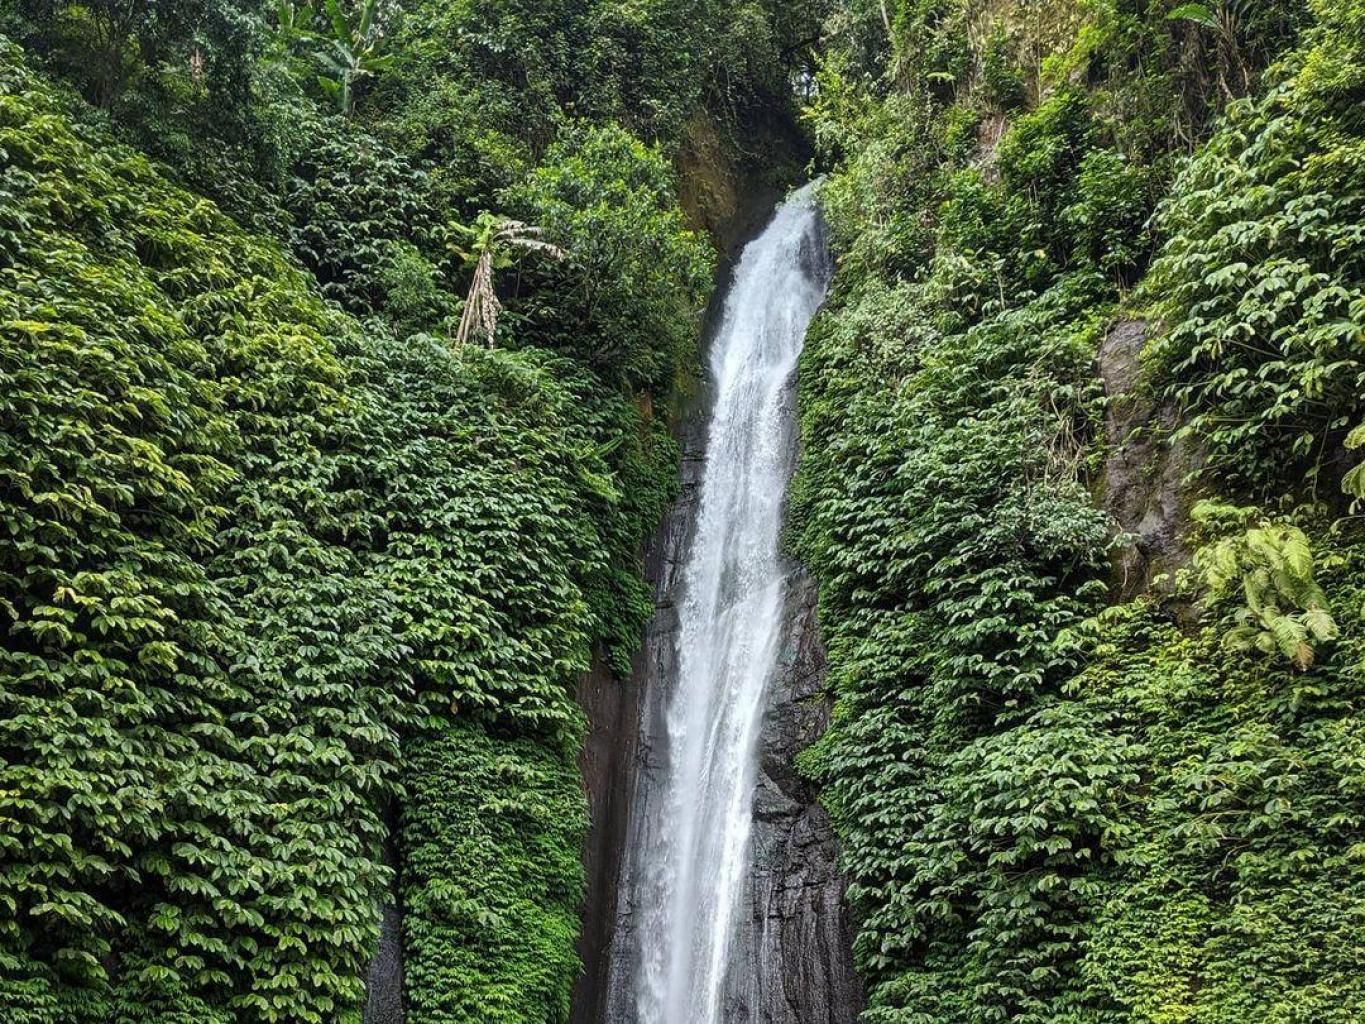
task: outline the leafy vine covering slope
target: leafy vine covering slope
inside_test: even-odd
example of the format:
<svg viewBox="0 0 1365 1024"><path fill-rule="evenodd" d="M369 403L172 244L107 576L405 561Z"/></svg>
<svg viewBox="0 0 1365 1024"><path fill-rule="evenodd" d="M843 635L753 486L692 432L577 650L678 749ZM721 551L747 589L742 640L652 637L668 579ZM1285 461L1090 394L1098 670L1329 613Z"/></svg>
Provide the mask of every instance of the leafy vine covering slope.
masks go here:
<svg viewBox="0 0 1365 1024"><path fill-rule="evenodd" d="M573 685L595 656L623 666L650 609L637 555L671 493L677 458L664 413L688 370L713 254L683 223L670 161L682 122L707 110L732 128L783 78L801 18L757 4L709 4L713 21L741 7L753 31L726 41L727 78L705 21L618 5L290 3L75 4L17 0L0 6L0 26L24 45L0 41L0 655L0 1017L15 1024L357 1022L383 903L401 894L408 1019L429 1024L564 1021L575 976L584 804L575 761L582 728ZM524 219L544 249L487 253L492 294L505 306L497 335L454 344L481 226ZM611 52L640 71L588 96L587 55ZM397 824L398 881L383 852ZM520 62L544 43L554 63Z"/></svg>
<svg viewBox="0 0 1365 1024"><path fill-rule="evenodd" d="M736 155L801 92L812 137L833 170L824 194L840 269L802 363L803 459L793 495L792 541L818 577L837 708L828 734L804 756L841 834L875 1024L1351 1024L1365 1018L1365 658L1361 357L1365 320L1365 11L1360 0L842 0L289 2L5 0L1 13L0 146L0 1018L21 1024L357 1022L384 901L401 899L407 1010L414 1024L563 1022L574 977L584 806L574 760L583 724L570 692L595 657L621 668L649 610L637 549L669 497L676 455L664 415L688 369L712 254L682 222L671 160L689 137ZM1114 584L1147 523L1112 521L1114 447L1155 453L1151 488L1194 469L1169 502L1193 559L1176 575ZM1106 395L1092 364L1120 319L1145 323L1137 398ZM454 341L470 294L501 317L462 347Z"/></svg>
<svg viewBox="0 0 1365 1024"><path fill-rule="evenodd" d="M1365 94L1365 11L1359 3L1182 5L1120 0L1028 4L906 0L890 18L850 3L837 23L809 116L837 164L825 198L841 254L833 301L813 331L802 365L803 458L794 496L794 544L818 576L836 709L830 732L804 756L840 831L858 928L856 957L868 980L870 1023L1351 1022L1365 1017L1365 837L1362 537L1348 499L1361 493L1345 443L1362 414L1359 350L1365 335L1360 238ZM1139 387L1177 414L1178 443L1201 456L1183 499L1206 498L1184 525L1194 564L1128 605L1110 600L1110 553L1134 542L1103 514L1106 406L1092 363L1109 327L1126 314L1155 322Z"/></svg>
<svg viewBox="0 0 1365 1024"><path fill-rule="evenodd" d="M620 600L609 565L630 561L644 490L627 501L603 484L618 475L602 453L609 439L666 481L672 449L642 430L634 403L605 394L575 365L545 354L468 351L459 359L439 340L372 335L319 301L277 248L244 235L207 203L164 183L142 158L78 129L8 50L3 108L6 172L5 323L6 610L12 639L4 651L6 1004L24 1019L344 1019L354 1014L388 876L378 859L383 807L403 773L448 792L480 783L454 764L429 781L399 753L402 737L438 736L456 720L477 752L479 731L500 722L559 750L558 798L577 810L555 820L562 856L551 862L561 903L576 902L578 793L571 768L578 718L569 689ZM423 906L411 921L417 966L425 953ZM435 901L429 927L471 911ZM418 830L426 803L406 805Z"/></svg>

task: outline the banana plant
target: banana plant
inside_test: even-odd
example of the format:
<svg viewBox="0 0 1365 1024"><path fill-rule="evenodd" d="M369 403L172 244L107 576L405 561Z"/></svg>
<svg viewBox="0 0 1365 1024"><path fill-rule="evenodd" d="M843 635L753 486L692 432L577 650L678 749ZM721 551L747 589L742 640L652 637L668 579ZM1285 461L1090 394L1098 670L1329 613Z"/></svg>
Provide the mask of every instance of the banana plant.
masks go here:
<svg viewBox="0 0 1365 1024"><path fill-rule="evenodd" d="M473 334L483 334L489 347L493 346L502 305L496 294L493 276L495 270L505 269L514 264L516 251L541 253L559 261L567 256L565 250L541 238L542 228L493 214L484 211L471 226L453 223L449 226L456 239L449 246L473 273L462 316L456 335L456 347L461 349Z"/></svg>
<svg viewBox="0 0 1365 1024"><path fill-rule="evenodd" d="M381 14L382 0L359 0L352 16L342 7L342 0L323 0L323 10L319 12L311 0L298 5L292 0L281 0L277 10L277 18L281 35L290 43L301 42L316 48L310 54L323 71L316 80L323 91L335 101L340 112L348 117L354 109L354 86L357 81L385 70L392 64L393 55L382 52L385 37Z"/></svg>

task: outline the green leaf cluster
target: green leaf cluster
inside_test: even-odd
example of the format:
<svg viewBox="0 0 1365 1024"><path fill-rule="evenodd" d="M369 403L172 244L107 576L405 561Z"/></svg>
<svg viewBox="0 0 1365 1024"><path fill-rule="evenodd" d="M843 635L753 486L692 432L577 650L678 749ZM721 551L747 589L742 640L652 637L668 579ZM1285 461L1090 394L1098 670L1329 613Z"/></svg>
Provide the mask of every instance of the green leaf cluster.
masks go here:
<svg viewBox="0 0 1365 1024"><path fill-rule="evenodd" d="M1303 670L1314 662L1314 645L1336 639L1339 630L1328 608L1327 596L1314 577L1314 560L1308 536L1294 524L1261 519L1256 525L1244 525L1257 514L1255 509L1237 509L1202 501L1190 514L1195 525L1206 532L1214 523L1230 520L1243 529L1210 543L1195 553L1194 564L1215 603L1228 597L1231 591L1240 590L1245 605L1235 613L1237 626L1224 638L1231 648L1281 655Z"/></svg>
<svg viewBox="0 0 1365 1024"><path fill-rule="evenodd" d="M639 138L676 150L690 118L709 112L740 131L736 141L743 147L742 128L786 113L792 102L789 75L801 67L819 34L822 0L701 0L691 4L639 3L628 0L483 0L459 4L423 0L410 6L394 40L395 66L380 82L372 107L386 134L405 153L434 162L443 194L470 205L466 213L494 207L501 190L517 185L565 130L579 121L617 124Z"/></svg>
<svg viewBox="0 0 1365 1024"><path fill-rule="evenodd" d="M1314 6L1318 23L1268 77L1266 98L1228 105L1214 79L1187 64L1189 27L1166 17L1176 3L970 4L936 0L897 4L884 19L874 3L847 3L807 117L835 170L823 194L839 261L830 303L812 329L801 364L802 458L793 493L792 544L818 580L834 710L829 730L800 760L821 791L840 841L871 1024L1234 1024L1295 1020L1343 1023L1362 1016L1360 862L1360 528L1327 508L1277 517L1243 505L1296 508L1305 468L1346 463L1342 442L1359 422L1352 311L1359 44L1365 22L1358 3ZM1200 586L1112 607L1111 550L1129 542L1097 507L1122 414L1105 419L1093 362L1110 323L1133 308L1135 287L1143 301L1163 299L1154 356L1135 376L1155 428L1187 420L1188 489L1215 496L1187 532ZM1236 58L1260 69L1303 19L1269 3L1247 19ZM1306 263L1301 275L1270 271L1280 250ZM1283 320L1261 313L1243 329L1235 318L1283 301ZM1164 437L1141 437L1164 459ZM1177 518L1194 502L1173 495Z"/></svg>
<svg viewBox="0 0 1365 1024"><path fill-rule="evenodd" d="M352 554L327 534L344 517L325 475L331 438L347 415L346 370L329 338L349 329L309 293L306 279L272 247L242 234L210 204L169 186L144 159L76 126L6 45L0 100L0 145L5 161L3 320L5 535L0 574L5 619L0 756L5 845L2 891L7 982L50 991L54 1020L108 1019L124 1011L139 1019L186 994L247 1020L337 1020L350 1018L361 993L359 974L374 936L373 903L387 875L371 852L382 834L375 804L393 784L398 718L396 679L375 678L360 693L339 684L358 664L396 662L401 645L373 628Z"/></svg>
<svg viewBox="0 0 1365 1024"><path fill-rule="evenodd" d="M1257 494L1274 494L1305 482L1314 489L1323 475L1327 493L1335 491L1343 468L1333 459L1347 433L1359 423L1362 374L1359 350L1365 327L1365 266L1362 262L1361 225L1365 212L1365 128L1358 114L1365 59L1359 27L1359 4L1316 5L1322 21L1300 48L1278 66L1265 96L1230 108L1225 126L1183 171L1161 213L1160 227L1167 240L1147 286L1171 326L1154 355L1165 391L1188 411L1187 431L1207 449L1211 471L1225 484Z"/></svg>
<svg viewBox="0 0 1365 1024"><path fill-rule="evenodd" d="M1295 1020L1347 1024L1365 1013L1359 946L1365 879L1359 836L1365 803L1359 782L1362 760L1360 619L1345 620L1333 654L1301 672L1286 661L1232 651L1222 639L1233 618L1222 614L1196 631L1183 630L1151 601L1112 609L1074 634L1085 667L1068 689L1073 698L1134 739L1140 783L1128 789L1121 828L1109 842L1110 867L1093 873L1096 895L1075 1001L1085 1009L1066 1019L1111 1022L1233 1022ZM1344 604L1360 607L1360 538L1352 537L1345 546L1331 545L1322 584Z"/></svg>
<svg viewBox="0 0 1365 1024"><path fill-rule="evenodd" d="M819 320L802 361L803 459L793 495L798 551L821 583L821 623L829 648L835 708L830 730L801 758L804 769L824 785L823 797L840 835L852 906L860 927L854 953L870 984L869 1021L1049 1020L1058 983L1070 975L1081 948L1083 909L1090 895L1086 871L1115 821L1114 797L1132 778L1126 742L1056 698L1072 664L1054 638L1095 610L1102 597L1108 523L1091 505L1082 470L1065 438L1088 429L1087 337L1073 330L1087 293L1064 288L956 334L937 330L927 288L871 285Z"/></svg>
<svg viewBox="0 0 1365 1024"><path fill-rule="evenodd" d="M649 402L571 358L542 349L453 353L444 337L397 335L377 318L361 323L320 297L316 280L273 241L246 233L208 201L178 188L144 158L84 124L6 43L0 69L0 629L0 1008L22 1024L355 1022L393 873L382 857L391 806L398 804L410 1002L434 1022L489 1020L467 997L477 990L524 1021L558 1019L578 965L573 943L584 804L573 761L582 726L572 689L595 655L623 662L651 609L638 569L639 544L667 501L678 454ZM459 956L470 937L443 895L464 889L457 913L504 924L501 959ZM486 826L481 864L450 845L468 838L470 814Z"/></svg>
<svg viewBox="0 0 1365 1024"><path fill-rule="evenodd" d="M583 882L580 849L587 818L574 750L484 733L478 726L463 725L409 748L404 768L409 782L402 841L409 852L405 870L405 903L412 925L405 968L412 997L407 1017L414 1022L479 1021L489 1024L562 1024L569 1019L571 987L579 969L574 947ZM452 862L462 866L456 875L449 870Z"/></svg>
<svg viewBox="0 0 1365 1024"><path fill-rule="evenodd" d="M435 329L449 312L450 300L439 294L443 258L441 212L429 201L429 175L376 138L337 117L315 117L299 126L308 143L291 169L282 204L290 220L288 239L292 250L317 279L323 293L356 315L389 314L403 330ZM417 278L415 293L406 299L396 294L395 274L405 259L417 265L407 276Z"/></svg>

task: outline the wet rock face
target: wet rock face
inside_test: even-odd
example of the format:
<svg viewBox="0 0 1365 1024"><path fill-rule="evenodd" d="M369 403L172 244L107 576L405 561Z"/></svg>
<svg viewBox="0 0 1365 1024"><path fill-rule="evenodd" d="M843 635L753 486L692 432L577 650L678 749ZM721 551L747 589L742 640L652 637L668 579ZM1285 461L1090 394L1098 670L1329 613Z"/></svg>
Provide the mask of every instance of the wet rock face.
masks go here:
<svg viewBox="0 0 1365 1024"><path fill-rule="evenodd" d="M728 1024L854 1024L862 1007L861 987L852 966L851 933L833 833L814 789L795 772L795 756L822 734L829 717L823 689L825 654L816 623L816 586L797 565L792 565L787 585L781 655L767 693L751 840L751 868L726 990L724 1018ZM647 550L646 570L654 585L656 611L629 682L590 676L581 693L591 726L583 763L593 823L585 855L588 885L580 950L585 967L574 997L572 1024L656 1024L634 1019L630 999L610 998L612 990L629 986L634 976L635 925L632 907L620 903L621 877L632 836L631 805L639 787L657 785L664 768L666 696L676 675L677 615L672 596L682 573L695 522L705 450L706 404L700 399L684 417L680 432L683 454L681 495Z"/></svg>
<svg viewBox="0 0 1365 1024"><path fill-rule="evenodd" d="M1186 512L1182 481L1196 465L1197 455L1187 444L1168 442L1179 423L1175 408L1157 402L1143 390L1140 381L1140 356L1151 331L1144 321L1125 321L1114 326L1100 346L1096 368L1109 399L1105 428L1110 450L1104 470L1104 506L1133 541L1115 554L1118 596L1126 599L1148 590L1154 576L1181 567L1190 557L1180 537Z"/></svg>
<svg viewBox="0 0 1365 1024"><path fill-rule="evenodd" d="M794 756L820 736L828 722L828 705L823 694L825 655L816 624L816 587L803 571L795 568L788 582L783 649L768 694L751 847L753 860L738 943L743 955L732 987L738 997L728 1020L758 1024L854 1024L863 1003L860 985L851 962L851 930L844 899L844 883L837 869L837 847L830 825L813 788L794 770Z"/></svg>
<svg viewBox="0 0 1365 1024"><path fill-rule="evenodd" d="M394 881L387 900L381 909L379 943L366 975L366 998L362 1016L363 1024L404 1024L405 1019L401 895L398 882L399 860L396 839L398 828L396 805L391 805L385 812L390 836L383 849L384 862L394 871Z"/></svg>
<svg viewBox="0 0 1365 1024"><path fill-rule="evenodd" d="M680 429L682 459L680 495L646 549L645 570L654 590L655 610L629 680L614 680L606 670L594 670L580 688L580 701L588 717L589 731L581 761L591 823L584 858L587 886L579 950L585 968L574 991L571 1024L599 1024L607 1019L608 994L619 977L634 967L618 956L613 961L612 948L633 948L631 908L620 906L621 877L631 837L631 809L638 786L664 768L655 743L665 730L656 698L675 675L677 618L671 595L682 568L695 522L704 452L705 406L699 402L685 413Z"/></svg>
<svg viewBox="0 0 1365 1024"><path fill-rule="evenodd" d="M363 1017L365 1024L403 1024L405 1017L403 994L401 933L401 917L397 904L387 904L382 911L380 944L367 974L367 994Z"/></svg>
<svg viewBox="0 0 1365 1024"><path fill-rule="evenodd" d="M580 684L579 698L592 726L580 758L591 823L584 851L587 895L579 948L584 970L578 981L573 1004L572 1024L591 1024L601 1016L596 994L603 990L620 879L621 859L619 853L625 842L634 775L633 767L638 735L639 687L634 680L616 680L605 666L595 666Z"/></svg>
<svg viewBox="0 0 1365 1024"><path fill-rule="evenodd" d="M726 986L726 1024L854 1024L862 1007L862 989L852 966L851 935L834 836L814 789L795 772L794 757L820 735L829 720L823 689L825 656L816 625L816 586L798 567L788 581L782 651L767 697L751 839L751 868L734 951L734 968ZM663 770L663 697L675 669L676 613L667 596L680 570L690 536L701 464L699 436L685 447L683 495L653 545L650 562L658 590L658 609L637 665L636 679L620 690L614 707L595 694L587 707L595 716L588 750L613 733L617 742L610 776L590 752L585 777L593 810L610 808L606 817L595 817L587 855L590 878L582 946L585 970L575 995L572 1024L645 1024L609 996L610 987L629 985L635 969L633 908L618 903L624 846L630 841L629 802L638 786L651 784ZM632 709L640 717L629 722L636 735L628 736L619 725Z"/></svg>

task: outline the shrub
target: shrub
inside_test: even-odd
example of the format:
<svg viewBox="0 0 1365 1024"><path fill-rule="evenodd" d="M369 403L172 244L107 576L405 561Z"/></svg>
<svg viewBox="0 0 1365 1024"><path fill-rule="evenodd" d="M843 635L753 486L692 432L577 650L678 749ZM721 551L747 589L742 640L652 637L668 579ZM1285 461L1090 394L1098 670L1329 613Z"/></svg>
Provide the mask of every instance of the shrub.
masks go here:
<svg viewBox="0 0 1365 1024"><path fill-rule="evenodd" d="M1188 432L1207 447L1211 471L1225 483L1257 496L1303 480L1312 488L1349 432L1361 419L1362 364L1355 351L1365 322L1365 264L1360 241L1365 209L1365 126L1358 113L1365 68L1359 35L1347 27L1361 16L1356 3L1322 9L1324 26L1309 33L1304 47L1281 67L1266 97L1230 108L1226 126L1184 171L1161 212L1160 227L1166 241L1147 288L1172 326L1155 351L1156 365L1167 393L1189 411Z"/></svg>
<svg viewBox="0 0 1365 1024"><path fill-rule="evenodd" d="M511 200L527 221L544 227L547 238L568 253L563 265L545 267L534 299L535 307L552 307L556 313L554 334L532 333L529 337L576 355L599 373L635 389L665 390L673 381L694 340L703 300L709 289L713 265L711 252L702 239L686 229L674 204L673 173L662 155L617 127L594 128L582 126L550 150L545 163L525 185L513 191Z"/></svg>

